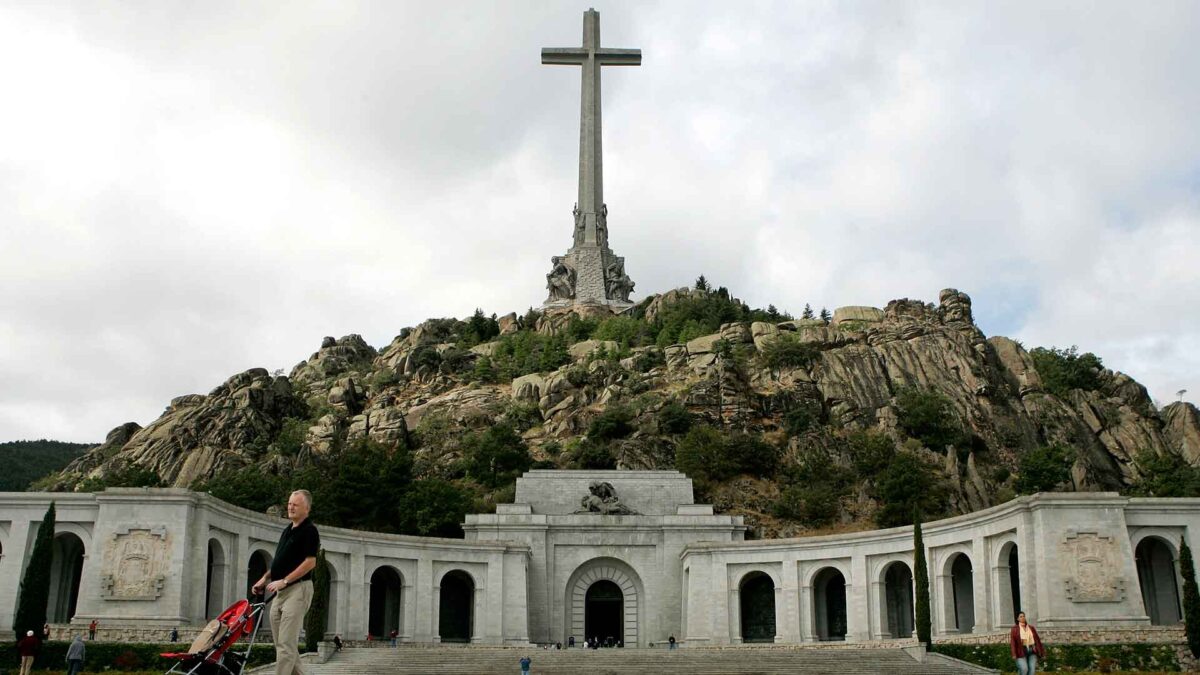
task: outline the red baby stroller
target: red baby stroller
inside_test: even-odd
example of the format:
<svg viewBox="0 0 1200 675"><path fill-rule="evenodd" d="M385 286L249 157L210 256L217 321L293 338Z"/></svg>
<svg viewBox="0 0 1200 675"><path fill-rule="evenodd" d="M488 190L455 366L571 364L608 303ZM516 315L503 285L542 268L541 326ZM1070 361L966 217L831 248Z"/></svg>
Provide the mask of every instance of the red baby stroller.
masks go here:
<svg viewBox="0 0 1200 675"><path fill-rule="evenodd" d="M259 603L244 599L237 601L208 624L198 635L187 652L163 653L162 657L179 661L167 671L167 675L178 673L182 675L241 675L256 639L266 605L271 601L267 598ZM233 646L244 636L249 637L244 653L233 650Z"/></svg>

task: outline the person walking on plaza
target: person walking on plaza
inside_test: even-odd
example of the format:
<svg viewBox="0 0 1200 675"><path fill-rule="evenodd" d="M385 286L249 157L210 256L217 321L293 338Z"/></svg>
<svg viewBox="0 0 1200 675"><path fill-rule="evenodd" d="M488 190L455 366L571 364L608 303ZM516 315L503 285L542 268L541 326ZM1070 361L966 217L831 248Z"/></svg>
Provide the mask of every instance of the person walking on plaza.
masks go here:
<svg viewBox="0 0 1200 675"><path fill-rule="evenodd" d="M397 647L398 638L399 632L398 634L398 629L394 629L389 633L390 641L390 646L394 648Z"/></svg>
<svg viewBox="0 0 1200 675"><path fill-rule="evenodd" d="M1029 624L1025 612L1020 612L1017 616L1017 622L1010 631L1010 652L1016 663L1018 675L1036 675L1039 659L1045 661L1045 649L1036 630L1033 625Z"/></svg>
<svg viewBox="0 0 1200 675"><path fill-rule="evenodd" d="M668 645L669 643L669 650L676 650L676 639L673 634L669 636Z"/></svg>
<svg viewBox="0 0 1200 675"><path fill-rule="evenodd" d="M98 622L97 620L93 619L89 625L88 630L89 637L87 638L90 640L94 640L95 638Z"/></svg>
<svg viewBox="0 0 1200 675"><path fill-rule="evenodd" d="M86 649L81 635L75 635L66 653L66 659L68 666L67 675L78 675L81 671Z"/></svg>
<svg viewBox="0 0 1200 675"><path fill-rule="evenodd" d="M312 601L313 593L312 573L320 546L319 533L309 519L312 505L311 493L306 490L296 490L288 498L287 511L290 523L282 532L271 566L251 589L256 595L264 591L276 594L271 606L270 617L276 653L275 675L305 675L299 660L298 641L305 615Z"/></svg>
<svg viewBox="0 0 1200 675"><path fill-rule="evenodd" d="M19 641L17 645L18 652L20 656L20 675L30 675L34 659L38 652L40 647L40 642L32 630L28 630L24 638Z"/></svg>
<svg viewBox="0 0 1200 675"><path fill-rule="evenodd" d="M179 633L177 627L173 627L170 633L170 642L173 643L177 642L179 638Z"/></svg>
<svg viewBox="0 0 1200 675"><path fill-rule="evenodd" d="M530 671L531 662L531 658L528 656L524 656L519 660L522 675L528 675Z"/></svg>
<svg viewBox="0 0 1200 675"><path fill-rule="evenodd" d="M46 623L43 628L42 633L42 642L49 642L51 635L51 631L50 624Z"/></svg>

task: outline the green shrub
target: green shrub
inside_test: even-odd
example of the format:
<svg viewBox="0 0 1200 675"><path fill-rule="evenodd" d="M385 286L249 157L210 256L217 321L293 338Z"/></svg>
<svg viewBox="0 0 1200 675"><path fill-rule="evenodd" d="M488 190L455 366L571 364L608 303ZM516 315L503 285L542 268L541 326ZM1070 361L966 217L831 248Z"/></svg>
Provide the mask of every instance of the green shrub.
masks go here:
<svg viewBox="0 0 1200 675"><path fill-rule="evenodd" d="M796 334L789 332L782 332L773 339L767 342L758 354L758 358L763 367L776 371L787 368L801 368L806 367L820 355L820 349L816 344L809 342L802 342Z"/></svg>
<svg viewBox="0 0 1200 675"><path fill-rule="evenodd" d="M607 444L599 443L588 439L578 444L570 454L569 461L573 468L593 470L610 470L616 468L616 460L611 450Z"/></svg>
<svg viewBox="0 0 1200 675"><path fill-rule="evenodd" d="M676 468L693 478L703 481L721 481L743 473L766 477L774 473L778 465L779 457L778 449L764 441L760 437L748 434L734 434L726 436L708 425L698 425L692 427L680 442L676 450Z"/></svg>
<svg viewBox="0 0 1200 675"><path fill-rule="evenodd" d="M945 513L949 505L949 493L944 479L938 468L910 451L899 451L875 480L875 493L881 503L876 515L876 522L882 527L892 527L911 524L914 513L936 517Z"/></svg>
<svg viewBox="0 0 1200 675"><path fill-rule="evenodd" d="M766 442L759 435L743 433L735 433L726 437L724 444L724 451L736 473L745 473L765 478L773 475L778 467L780 454L778 448Z"/></svg>
<svg viewBox="0 0 1200 675"><path fill-rule="evenodd" d="M308 651L317 651L319 641L324 639L328 622L328 618L330 583L330 570L325 555L325 551L322 547L318 552L316 560L316 565L312 572L313 588L313 598L304 620L305 636L305 646Z"/></svg>
<svg viewBox="0 0 1200 675"><path fill-rule="evenodd" d="M895 397L899 426L907 435L920 441L927 447L939 453L944 451L947 446L961 443L965 435L953 410L950 400L942 393L932 390L909 387L898 390Z"/></svg>
<svg viewBox="0 0 1200 675"><path fill-rule="evenodd" d="M1066 349L1037 347L1029 352L1045 390L1061 397L1066 396L1072 389L1080 389L1090 391L1098 389L1100 385L1099 373L1103 367L1101 359L1091 352L1079 354L1076 345Z"/></svg>
<svg viewBox="0 0 1200 675"><path fill-rule="evenodd" d="M192 485L191 489L200 492L206 492L216 498L231 504L263 514L270 506L279 506L285 503L289 492L287 479L271 474L265 474L257 466L248 466L237 469L226 469L206 480L202 480Z"/></svg>
<svg viewBox="0 0 1200 675"><path fill-rule="evenodd" d="M102 478L88 478L79 483L77 490L81 492L101 492L107 488L130 487L165 487L164 483L155 471L133 464L125 464Z"/></svg>
<svg viewBox="0 0 1200 675"><path fill-rule="evenodd" d="M662 407L657 414L658 427L661 432L669 434L682 434L691 429L693 422L693 416L683 404L677 401L671 401Z"/></svg>
<svg viewBox="0 0 1200 675"><path fill-rule="evenodd" d="M1192 467L1181 456L1168 452L1161 455L1151 450L1139 452L1135 457L1135 464L1140 475L1128 492L1137 496L1164 497L1200 497L1200 467Z"/></svg>
<svg viewBox="0 0 1200 675"><path fill-rule="evenodd" d="M890 437L883 433L875 430L858 430L850 433L847 437L847 446L852 465L859 478L864 479L872 478L887 468L892 461L896 453L895 443Z"/></svg>
<svg viewBox="0 0 1200 675"><path fill-rule="evenodd" d="M637 354L634 359L634 369L639 372L645 373L655 368L666 365L665 354L660 348L651 348Z"/></svg>
<svg viewBox="0 0 1200 675"><path fill-rule="evenodd" d="M463 440L464 460L467 475L485 486L497 487L514 481L516 477L531 467L532 458L524 441L510 424L503 423L492 426L482 433L471 433Z"/></svg>
<svg viewBox="0 0 1200 675"><path fill-rule="evenodd" d="M789 436L798 436L821 424L823 413L820 402L810 399L801 401L794 405L785 412L783 418L784 429Z"/></svg>
<svg viewBox="0 0 1200 675"><path fill-rule="evenodd" d="M1025 452L1021 457L1016 481L1014 487L1019 494L1032 494L1037 492L1050 491L1060 484L1070 480L1070 464L1069 451L1060 445L1049 445Z"/></svg>
<svg viewBox="0 0 1200 675"><path fill-rule="evenodd" d="M818 483L810 485L793 485L783 490L773 509L776 516L797 521L813 527L822 527L831 524L837 516L840 510L841 491L829 483Z"/></svg>
<svg viewBox="0 0 1200 675"><path fill-rule="evenodd" d="M1045 665L1039 664L1039 672L1062 672L1097 671L1101 662L1106 661L1121 671L1144 671L1177 672L1181 669L1172 644L1126 643L1122 644L1059 644L1046 646L1047 654ZM1001 643L983 644L933 644L931 650L948 656L1005 672L1012 672L1013 664L1009 646L1006 641Z"/></svg>
<svg viewBox="0 0 1200 675"><path fill-rule="evenodd" d="M606 442L626 437L636 429L633 424L634 414L628 407L621 405L610 405L590 422L586 434L588 439L598 442Z"/></svg>
<svg viewBox="0 0 1200 675"><path fill-rule="evenodd" d="M591 335L592 339L614 341L624 349L641 346L647 344L651 341L651 328L649 324L640 320L626 316L616 316L601 320Z"/></svg>
<svg viewBox="0 0 1200 675"><path fill-rule="evenodd" d="M425 536L462 538L461 524L472 508L472 498L468 492L450 482L434 478L415 480L404 495L398 510L400 531L405 534Z"/></svg>

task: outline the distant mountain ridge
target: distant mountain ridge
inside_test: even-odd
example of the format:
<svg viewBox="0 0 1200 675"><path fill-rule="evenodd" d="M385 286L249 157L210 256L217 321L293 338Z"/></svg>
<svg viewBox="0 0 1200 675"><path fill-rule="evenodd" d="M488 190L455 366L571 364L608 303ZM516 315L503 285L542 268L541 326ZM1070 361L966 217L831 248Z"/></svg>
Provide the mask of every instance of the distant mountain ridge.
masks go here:
<svg viewBox="0 0 1200 675"><path fill-rule="evenodd" d="M24 491L37 479L50 473L60 471L90 448L94 448L96 444L72 443L42 439L40 440L25 440L0 443L0 464L6 468L0 477L0 491Z"/></svg>
<svg viewBox="0 0 1200 675"><path fill-rule="evenodd" d="M172 486L195 486L236 475L285 477L325 461L352 462L354 444L366 441L411 453L414 477L454 481L488 504L506 499L513 475L523 467L688 468L700 492L721 510L742 514L767 537L877 520L904 489L903 471L934 475L923 510L957 514L987 507L1033 485L1064 490L1127 490L1142 478L1138 455L1166 458L1188 468L1200 465L1200 413L1182 401L1157 410L1143 386L1126 375L1103 368L1091 354L1027 349L1013 339L985 336L974 323L970 297L952 288L942 291L936 304L900 298L880 307L842 307L824 318L792 318L773 309L755 310L707 283L648 297L621 317L601 308L428 320L377 350L356 335L325 339L317 352L284 375L256 368L233 376L207 394L176 396L159 419L144 428L130 422L118 427L100 444L42 483L48 489L65 490L102 485L106 476L150 475ZM486 439L527 458L480 468L481 434L498 424L512 426L520 437Z"/></svg>

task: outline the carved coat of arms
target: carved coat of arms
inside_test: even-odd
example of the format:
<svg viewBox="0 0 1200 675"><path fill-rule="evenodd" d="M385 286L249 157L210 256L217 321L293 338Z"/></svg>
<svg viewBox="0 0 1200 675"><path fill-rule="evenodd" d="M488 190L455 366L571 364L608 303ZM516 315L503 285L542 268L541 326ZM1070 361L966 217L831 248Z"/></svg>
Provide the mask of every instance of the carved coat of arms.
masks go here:
<svg viewBox="0 0 1200 675"><path fill-rule="evenodd" d="M100 580L102 597L112 600L154 600L161 596L170 559L170 550L165 527L129 526L116 531L105 553L103 572Z"/></svg>
<svg viewBox="0 0 1200 675"><path fill-rule="evenodd" d="M1119 602L1125 598L1125 581L1117 564L1116 545L1112 537L1103 536L1096 532L1069 532L1062 543L1067 598L1074 602Z"/></svg>

